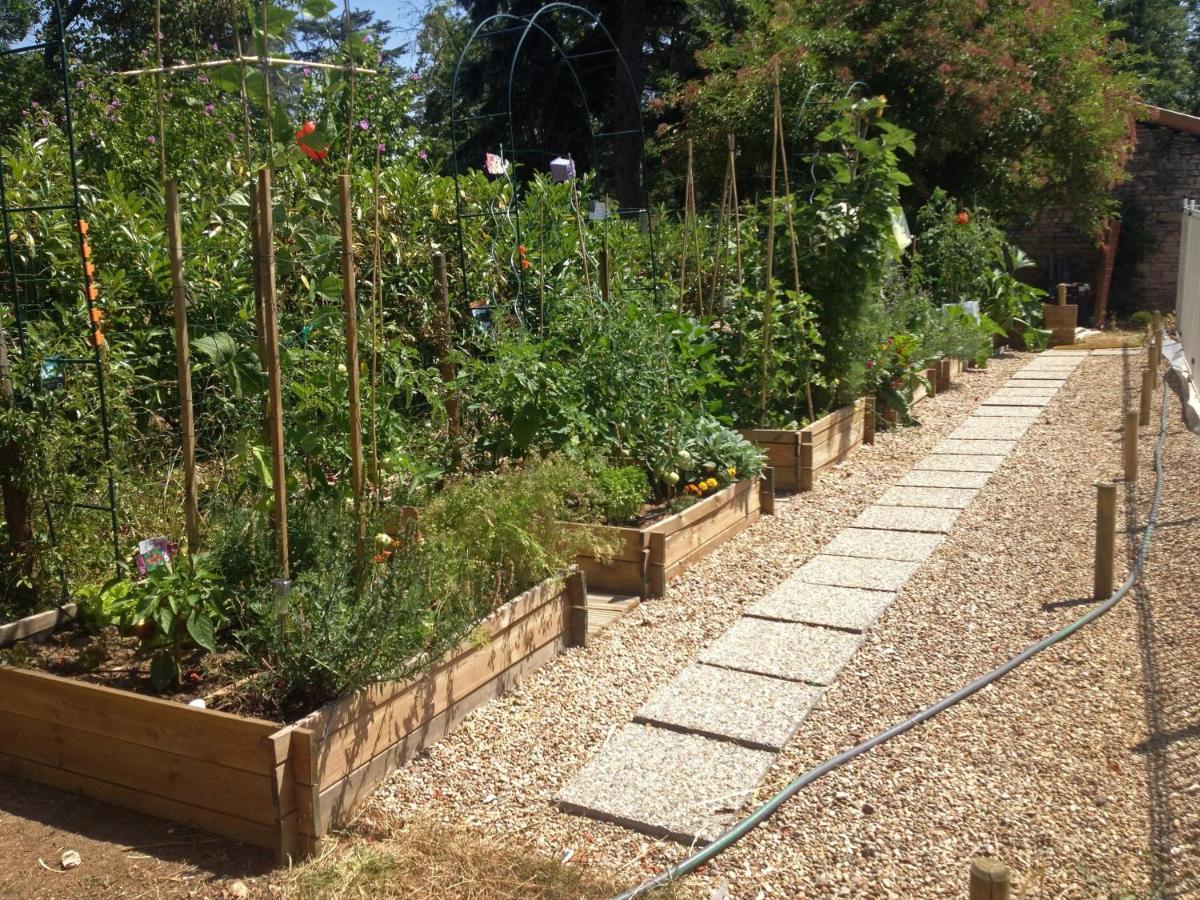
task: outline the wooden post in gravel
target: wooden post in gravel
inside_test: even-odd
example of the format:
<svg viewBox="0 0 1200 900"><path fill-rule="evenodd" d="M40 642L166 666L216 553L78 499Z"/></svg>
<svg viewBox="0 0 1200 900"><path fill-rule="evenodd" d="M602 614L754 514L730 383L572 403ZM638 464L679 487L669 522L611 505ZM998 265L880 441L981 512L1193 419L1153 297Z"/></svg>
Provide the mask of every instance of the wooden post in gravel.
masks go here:
<svg viewBox="0 0 1200 900"><path fill-rule="evenodd" d="M1009 900L1011 889L1011 877L1009 868L1001 861L990 857L977 857L971 862L970 873L969 900Z"/></svg>
<svg viewBox="0 0 1200 900"><path fill-rule="evenodd" d="M1127 410L1124 415L1123 458L1125 483L1133 483L1137 481L1138 467L1138 428L1139 412L1135 410Z"/></svg>
<svg viewBox="0 0 1200 900"><path fill-rule="evenodd" d="M1149 354L1149 365L1154 383L1158 381L1158 369L1162 346L1162 327L1161 316L1160 312L1153 312L1152 329Z"/></svg>
<svg viewBox="0 0 1200 900"><path fill-rule="evenodd" d="M1149 367L1142 372L1142 382L1139 412L1139 424L1143 426L1148 425L1150 422L1152 403L1154 388L1154 377Z"/></svg>
<svg viewBox="0 0 1200 900"><path fill-rule="evenodd" d="M1097 493L1097 506L1093 598L1097 602L1109 599L1113 590L1115 538L1116 510L1116 485L1112 482L1103 481L1096 483Z"/></svg>
<svg viewBox="0 0 1200 900"><path fill-rule="evenodd" d="M865 402L864 407L864 421L863 444L868 445L873 445L875 440L875 430L876 420L875 406L876 402L874 396L868 396L864 398Z"/></svg>

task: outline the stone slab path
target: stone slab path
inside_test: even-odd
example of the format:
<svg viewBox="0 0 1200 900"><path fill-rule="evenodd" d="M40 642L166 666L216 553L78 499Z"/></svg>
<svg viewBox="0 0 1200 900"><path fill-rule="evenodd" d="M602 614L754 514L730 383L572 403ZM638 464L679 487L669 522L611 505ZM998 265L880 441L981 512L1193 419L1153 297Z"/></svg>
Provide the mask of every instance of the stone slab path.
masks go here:
<svg viewBox="0 0 1200 900"><path fill-rule="evenodd" d="M916 571L931 557L955 523L1088 353L1050 350L1027 364L987 399L961 425L823 548L766 596L747 607L744 616L700 654L699 658L635 713L633 722L611 735L557 797L562 809L686 843L707 843L736 819L743 804L829 685L853 658L867 634Z"/></svg>

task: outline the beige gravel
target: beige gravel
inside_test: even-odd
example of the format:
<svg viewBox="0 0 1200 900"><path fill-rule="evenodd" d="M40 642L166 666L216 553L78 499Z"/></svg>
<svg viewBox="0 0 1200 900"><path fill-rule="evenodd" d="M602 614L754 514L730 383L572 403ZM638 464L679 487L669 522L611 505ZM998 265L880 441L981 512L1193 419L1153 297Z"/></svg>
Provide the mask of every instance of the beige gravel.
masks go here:
<svg viewBox="0 0 1200 900"><path fill-rule="evenodd" d="M1039 657L998 685L812 786L757 831L689 881L698 897L722 886L734 897L962 897L971 855L993 852L1012 864L1022 896L1091 897L1128 892L1145 897L1159 883L1184 896L1199 890L1200 776L1197 561L1200 556L1200 449L1192 436L1175 433L1168 448L1168 497L1141 604L1129 601L1082 634ZM799 567L944 438L1013 372L1017 360L999 361L917 408L923 427L886 433L819 480L815 492L778 500L776 512L673 582L668 599L647 603L599 635L592 646L557 658L507 695L479 709L461 728L390 779L363 813L362 822L379 829L422 813L557 855L570 848L579 863L597 865L635 881L680 858L680 846L559 811L551 799L602 743L756 601ZM875 627L847 670L819 702L756 792L762 800L803 770L942 696L1085 610L1091 585L1092 481L1119 472L1118 396L1137 380L1121 374L1136 358L1088 357ZM1153 476L1143 465L1142 500Z"/></svg>

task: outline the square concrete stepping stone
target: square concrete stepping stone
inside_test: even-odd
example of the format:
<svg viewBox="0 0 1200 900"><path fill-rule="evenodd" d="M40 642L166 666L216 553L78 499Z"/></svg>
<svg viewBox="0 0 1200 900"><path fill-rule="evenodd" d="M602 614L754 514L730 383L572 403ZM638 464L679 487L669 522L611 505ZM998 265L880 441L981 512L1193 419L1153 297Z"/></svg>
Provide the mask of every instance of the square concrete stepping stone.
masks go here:
<svg viewBox="0 0 1200 900"><path fill-rule="evenodd" d="M948 437L953 440L1018 440L1023 436L1032 423L1026 420L1012 419L1001 419L969 418L953 432Z"/></svg>
<svg viewBox="0 0 1200 900"><path fill-rule="evenodd" d="M913 486L895 486L886 491L877 502L878 505L914 507L924 507L964 509L972 502L977 493L977 489Z"/></svg>
<svg viewBox="0 0 1200 900"><path fill-rule="evenodd" d="M812 584L792 578L780 585L764 598L751 605L746 611L747 616L810 624L861 632L868 630L896 598L897 592Z"/></svg>
<svg viewBox="0 0 1200 900"><path fill-rule="evenodd" d="M1002 387L1006 389L1020 389L1025 390L1040 389L1054 391L1060 390L1067 381L1063 379L1058 379L1031 377L1014 377Z"/></svg>
<svg viewBox="0 0 1200 900"><path fill-rule="evenodd" d="M834 680L861 643L862 635L810 625L748 617L743 617L699 656L699 662L811 684L828 685Z"/></svg>
<svg viewBox="0 0 1200 900"><path fill-rule="evenodd" d="M1014 373L1006 384L1019 382L1027 384L1031 382L1035 383L1043 381L1050 382L1050 386L1061 387L1069 378L1069 374L1055 370L1024 370Z"/></svg>
<svg viewBox="0 0 1200 900"><path fill-rule="evenodd" d="M996 393L1010 393L1025 396L1037 396L1052 397L1058 393L1059 387L1029 386L1031 382L1010 381L999 388Z"/></svg>
<svg viewBox="0 0 1200 900"><path fill-rule="evenodd" d="M944 508L922 508L875 505L864 510L851 524L850 528L856 528L933 533L948 533L952 528L961 510Z"/></svg>
<svg viewBox="0 0 1200 900"><path fill-rule="evenodd" d="M978 490L984 488L990 478L989 472L920 470L914 469L909 472L898 482L898 486L911 487L967 488ZM836 552L831 549L832 543L827 546L827 552Z"/></svg>
<svg viewBox="0 0 1200 900"><path fill-rule="evenodd" d="M857 557L830 555L823 553L814 557L807 563L800 567L792 577L798 580L814 584L864 588L872 590L898 591L919 567L921 563L908 561L869 559Z"/></svg>
<svg viewBox="0 0 1200 900"><path fill-rule="evenodd" d="M1004 462L1006 456L994 454L987 455L965 454L951 454L940 453L928 455L914 466L914 470L921 471L965 471L990 473L996 471Z"/></svg>
<svg viewBox="0 0 1200 900"><path fill-rule="evenodd" d="M877 560L895 560L921 563L928 559L943 539L941 535L912 532L904 532L869 529L846 528L823 548L822 555L858 557ZM935 473L943 475L969 474L987 476L981 473Z"/></svg>
<svg viewBox="0 0 1200 900"><path fill-rule="evenodd" d="M982 401L981 406L1021 406L1027 408L1040 410L1049 404L1051 398L1023 395L1019 393L1002 391L994 394Z"/></svg>
<svg viewBox="0 0 1200 900"><path fill-rule="evenodd" d="M766 775L775 754L713 739L631 723L609 738L556 798L561 809L606 821L658 837L665 837L685 843L710 841L730 824L756 784Z"/></svg>
<svg viewBox="0 0 1200 900"><path fill-rule="evenodd" d="M1024 406L980 406L968 416L968 421L974 419L1014 418L1031 422L1037 421L1041 413L1041 409Z"/></svg>
<svg viewBox="0 0 1200 900"><path fill-rule="evenodd" d="M657 725L721 740L730 740L754 749L777 751L785 746L822 693L822 689L792 681L695 663L657 692L634 716L634 721Z"/></svg>
<svg viewBox="0 0 1200 900"><path fill-rule="evenodd" d="M1046 364L1028 365L1019 370L1013 376L1047 376L1055 378L1069 378L1078 368L1078 363L1063 363L1051 362Z"/></svg>
<svg viewBox="0 0 1200 900"><path fill-rule="evenodd" d="M964 440L946 439L934 448L933 454L996 455L1006 455L1011 452L1017 444L1017 440Z"/></svg>

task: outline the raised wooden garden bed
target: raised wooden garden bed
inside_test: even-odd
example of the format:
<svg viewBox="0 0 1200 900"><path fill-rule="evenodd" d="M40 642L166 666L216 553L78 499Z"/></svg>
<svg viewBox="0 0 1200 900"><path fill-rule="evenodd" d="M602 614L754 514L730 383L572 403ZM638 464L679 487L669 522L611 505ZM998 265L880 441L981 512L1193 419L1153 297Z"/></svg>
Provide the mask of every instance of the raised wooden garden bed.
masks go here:
<svg viewBox="0 0 1200 900"><path fill-rule="evenodd" d="M209 710L38 672L0 666L0 770L271 850L280 862L313 854L328 830L346 822L351 812L392 770L447 733L474 708L499 694L569 645L586 643L586 587L580 572L536 586L493 612L459 648L447 654L429 672L408 681L380 684L329 704L291 726Z"/></svg>
<svg viewBox="0 0 1200 900"><path fill-rule="evenodd" d="M860 398L855 403L838 410L799 430L746 429L739 432L746 438L764 449L775 474L775 486L781 490L802 491L812 490L815 478L819 473L843 460L859 445L872 443L874 438L874 398Z"/></svg>
<svg viewBox="0 0 1200 900"><path fill-rule="evenodd" d="M35 637L53 630L73 620L76 615L76 603L66 603L59 607L34 614L12 622L0 625L0 648L10 646L17 641Z"/></svg>
<svg viewBox="0 0 1200 900"><path fill-rule="evenodd" d="M960 379L966 367L965 360L954 358L942 358L938 364L938 372L937 387L939 392L947 390L952 384Z"/></svg>
<svg viewBox="0 0 1200 900"><path fill-rule="evenodd" d="M720 545L757 521L761 514L773 512L773 477L769 469L761 479L745 479L729 486L680 512L640 528L617 526L570 526L594 528L601 533L611 533L618 545L613 557L607 563L590 556L578 556L577 563L585 575L589 588L620 594L660 597L665 594L667 583L681 573L687 566L709 554Z"/></svg>

